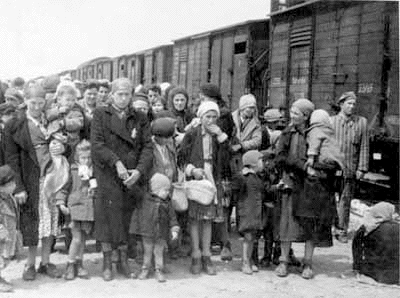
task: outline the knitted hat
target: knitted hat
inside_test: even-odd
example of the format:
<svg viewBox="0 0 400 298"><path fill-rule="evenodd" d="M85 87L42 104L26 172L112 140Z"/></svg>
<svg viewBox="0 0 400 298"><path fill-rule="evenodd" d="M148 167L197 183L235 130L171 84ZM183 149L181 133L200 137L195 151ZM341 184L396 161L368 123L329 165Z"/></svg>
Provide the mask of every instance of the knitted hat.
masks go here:
<svg viewBox="0 0 400 298"><path fill-rule="evenodd" d="M165 118L158 118L153 121L151 127L151 131L153 135L161 137L168 138L173 136L175 132L175 119L169 118L163 117Z"/></svg>
<svg viewBox="0 0 400 298"><path fill-rule="evenodd" d="M60 83L60 79L58 75L52 75L45 77L41 83L46 93L55 93L57 89L58 84Z"/></svg>
<svg viewBox="0 0 400 298"><path fill-rule="evenodd" d="M9 165L5 165L0 167L0 185L3 185L11 181L14 177L14 172Z"/></svg>
<svg viewBox="0 0 400 298"><path fill-rule="evenodd" d="M16 111L16 107L11 104L7 103L4 103L0 104L0 116L7 115L9 115L15 112Z"/></svg>
<svg viewBox="0 0 400 298"><path fill-rule="evenodd" d="M317 109L312 112L310 118L310 124L322 124L326 125L331 126L329 113L322 109Z"/></svg>
<svg viewBox="0 0 400 298"><path fill-rule="evenodd" d="M132 103L133 102L139 100L143 101L149 104L149 101L147 95L143 93L135 93L133 97Z"/></svg>
<svg viewBox="0 0 400 298"><path fill-rule="evenodd" d="M242 110L249 107L253 107L255 108L257 107L256 102L256 98L251 94L246 94L241 97L239 101L239 110Z"/></svg>
<svg viewBox="0 0 400 298"><path fill-rule="evenodd" d="M159 173L155 173L150 180L150 189L151 193L157 194L161 189L166 188L171 188L171 183L167 176L164 175Z"/></svg>
<svg viewBox="0 0 400 298"><path fill-rule="evenodd" d="M249 166L253 167L257 166L258 160L263 157L262 153L257 150L249 150L242 156L243 166Z"/></svg>
<svg viewBox="0 0 400 298"><path fill-rule="evenodd" d="M307 99L303 98L297 100L294 103L293 101L292 107L296 107L297 108L307 117L309 117L312 112L315 108L315 106L312 102Z"/></svg>
<svg viewBox="0 0 400 298"><path fill-rule="evenodd" d="M21 103L23 102L23 98L18 90L14 88L8 88L5 93L4 96L7 100L7 98L12 98L14 100L19 101L17 102Z"/></svg>
<svg viewBox="0 0 400 298"><path fill-rule="evenodd" d="M220 111L218 106L215 102L211 101L205 101L200 104L200 105L197 112L197 117L201 118L203 115L212 110L217 112L217 113L218 118L220 115Z"/></svg>
<svg viewBox="0 0 400 298"><path fill-rule="evenodd" d="M222 98L219 87L216 85L211 83L207 83L200 86L200 93L204 94L206 96L211 98L220 99Z"/></svg>
<svg viewBox="0 0 400 298"><path fill-rule="evenodd" d="M176 115L171 111L167 110L163 110L159 112L154 115L155 120L156 119L161 118L170 118L175 120L176 122Z"/></svg>
<svg viewBox="0 0 400 298"><path fill-rule="evenodd" d="M339 105L339 104L343 102L347 99L356 99L356 95L355 94L353 91L348 91L350 92L346 92L342 94L339 98L336 103Z"/></svg>
<svg viewBox="0 0 400 298"><path fill-rule="evenodd" d="M270 122L274 122L278 121L282 119L282 115L279 110L280 109L276 109L272 108L274 109L267 109L269 110L265 111L264 116L265 121Z"/></svg>

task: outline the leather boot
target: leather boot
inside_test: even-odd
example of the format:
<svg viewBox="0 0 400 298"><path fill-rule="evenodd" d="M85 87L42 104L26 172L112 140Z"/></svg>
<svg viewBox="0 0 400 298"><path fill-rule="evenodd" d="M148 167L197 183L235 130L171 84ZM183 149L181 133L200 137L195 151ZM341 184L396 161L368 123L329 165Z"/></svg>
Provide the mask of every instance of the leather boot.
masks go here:
<svg viewBox="0 0 400 298"><path fill-rule="evenodd" d="M203 270L209 275L216 275L216 269L209 256L204 256L200 259L202 260Z"/></svg>
<svg viewBox="0 0 400 298"><path fill-rule="evenodd" d="M117 262L117 267L118 273L119 273L127 278L130 278L131 276L131 271L128 262L128 253L127 248L120 248L119 250L120 258L118 264Z"/></svg>
<svg viewBox="0 0 400 298"><path fill-rule="evenodd" d="M71 262L68 262L67 264L66 271L64 275L64 279L67 280L71 280L75 279L76 275L76 271L75 268L76 264Z"/></svg>
<svg viewBox="0 0 400 298"><path fill-rule="evenodd" d="M112 255L112 251L106 251L108 252L103 252L103 280L106 281L110 281L113 279L112 268L112 261L111 257Z"/></svg>
<svg viewBox="0 0 400 298"><path fill-rule="evenodd" d="M81 259L77 259L79 260L76 260L75 268L75 272L76 276L83 279L87 279L89 278L89 274L87 270L83 267L83 263Z"/></svg>

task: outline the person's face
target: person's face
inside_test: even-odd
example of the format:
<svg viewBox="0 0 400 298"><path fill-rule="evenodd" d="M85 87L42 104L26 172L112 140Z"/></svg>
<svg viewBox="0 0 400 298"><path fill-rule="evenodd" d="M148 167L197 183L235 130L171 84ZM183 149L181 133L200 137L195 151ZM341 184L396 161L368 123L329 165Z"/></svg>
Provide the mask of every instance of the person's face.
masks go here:
<svg viewBox="0 0 400 298"><path fill-rule="evenodd" d="M16 182L13 180L10 181L0 187L2 192L6 194L12 194L15 190L16 186Z"/></svg>
<svg viewBox="0 0 400 298"><path fill-rule="evenodd" d="M149 106L147 102L141 100L137 100L133 102L133 107L136 111L140 111L147 115L149 110Z"/></svg>
<svg viewBox="0 0 400 298"><path fill-rule="evenodd" d="M257 164L255 170L258 173L263 171L264 169L264 163L261 157L259 160L258 158Z"/></svg>
<svg viewBox="0 0 400 298"><path fill-rule="evenodd" d="M87 105L92 107L95 106L97 99L98 94L98 90L95 88L90 88L92 89L87 89L84 93L84 99Z"/></svg>
<svg viewBox="0 0 400 298"><path fill-rule="evenodd" d="M154 102L152 101L154 100L161 95L159 93L152 90L149 90L148 93L148 98L150 102Z"/></svg>
<svg viewBox="0 0 400 298"><path fill-rule="evenodd" d="M186 97L182 94L176 94L173 99L173 103L174 107L177 111L183 111L185 109L187 100Z"/></svg>
<svg viewBox="0 0 400 298"><path fill-rule="evenodd" d="M107 98L109 93L109 89L103 86L100 86L98 93L98 100L101 102L105 102Z"/></svg>
<svg viewBox="0 0 400 298"><path fill-rule="evenodd" d="M349 116L353 115L356 104L356 99L345 99L340 105L341 112L347 116Z"/></svg>
<svg viewBox="0 0 400 298"><path fill-rule="evenodd" d="M212 110L204 114L201 118L201 124L206 127L207 127L211 125L216 124L216 123L218 116L217 112Z"/></svg>
<svg viewBox="0 0 400 298"><path fill-rule="evenodd" d="M164 187L159 190L157 195L161 198L163 199L167 198L170 192L170 189L166 187Z"/></svg>
<svg viewBox="0 0 400 298"><path fill-rule="evenodd" d="M65 93L66 94L61 95L58 99L59 104L64 107L66 107L70 109L75 105L76 101L76 97L74 95Z"/></svg>
<svg viewBox="0 0 400 298"><path fill-rule="evenodd" d="M5 102L12 105L12 106L16 107L21 103L18 100L12 97L6 97Z"/></svg>
<svg viewBox="0 0 400 298"><path fill-rule="evenodd" d="M113 102L118 108L123 109L124 109L130 104L132 96L131 90L125 88L121 89L122 88L118 89L112 94Z"/></svg>
<svg viewBox="0 0 400 298"><path fill-rule="evenodd" d="M80 165L85 165L89 167L92 164L91 159L91 155L90 151L83 151L79 153L78 161Z"/></svg>
<svg viewBox="0 0 400 298"><path fill-rule="evenodd" d="M306 117L297 107L291 107L290 111L290 115L291 121L293 124L294 125L299 125L304 124L307 118Z"/></svg>
<svg viewBox="0 0 400 298"><path fill-rule="evenodd" d="M164 106L161 101L155 101L152 106L152 110L154 114L155 112L155 114L164 110Z"/></svg>
<svg viewBox="0 0 400 298"><path fill-rule="evenodd" d="M246 107L245 109L241 110L242 115L247 118L252 118L254 116L256 108L254 107Z"/></svg>
<svg viewBox="0 0 400 298"><path fill-rule="evenodd" d="M44 98L32 98L26 100L26 104L28 113L34 118L40 118L44 110L44 109L46 102Z"/></svg>

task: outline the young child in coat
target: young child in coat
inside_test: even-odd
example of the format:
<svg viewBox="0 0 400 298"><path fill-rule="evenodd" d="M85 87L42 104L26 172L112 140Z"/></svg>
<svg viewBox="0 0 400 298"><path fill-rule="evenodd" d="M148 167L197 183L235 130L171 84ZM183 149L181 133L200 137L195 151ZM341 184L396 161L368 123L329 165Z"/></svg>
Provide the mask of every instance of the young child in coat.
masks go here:
<svg viewBox="0 0 400 298"><path fill-rule="evenodd" d="M244 238L242 256L242 272L246 274L252 274L253 272L258 270L251 260L251 256L253 248L253 244L257 231L262 230L262 208L264 193L264 184L259 175L263 170L264 164L262 159L263 155L258 150L249 150L242 156L243 166L242 173L234 178L232 185L232 191L237 194L238 200L238 214L240 218L239 225L239 232L243 234Z"/></svg>
<svg viewBox="0 0 400 298"><path fill-rule="evenodd" d="M307 130L307 143L308 147L307 154L307 165L318 168L325 169L344 169L344 155L340 150L339 145L335 140L333 128L331 124L329 114L324 110L318 109L313 111L310 117L310 126Z"/></svg>
<svg viewBox="0 0 400 298"><path fill-rule="evenodd" d="M17 208L13 199L11 196L16 186L14 179L14 174L12 170L8 165L0 166L0 272L4 269L15 252L15 246L17 234ZM13 291L13 288L11 284L2 278L0 274L0 293Z"/></svg>
<svg viewBox="0 0 400 298"><path fill-rule="evenodd" d="M155 277L160 282L165 282L166 280L162 272L164 263L163 253L170 235L174 241L178 238L179 227L176 218L175 212L172 207L171 202L169 197L171 188L171 183L167 176L159 173L155 173L150 180L150 194L145 194L143 198L135 210L131 220L130 233L141 235L144 248L144 253L142 270L138 277L140 279L146 279L149 275L153 254L155 261Z"/></svg>
<svg viewBox="0 0 400 298"><path fill-rule="evenodd" d="M67 201L67 206L64 201L60 203L60 208L64 214L69 214L72 221L71 227L72 233L72 241L70 246L67 266L64 278L67 280L72 280L76 277L83 278L88 278L88 272L83 266L83 257L86 237L92 233L94 222L93 198L97 185L96 180L93 176L91 156L91 144L86 140L82 140L77 146L75 155L76 161L71 166L71 186Z"/></svg>

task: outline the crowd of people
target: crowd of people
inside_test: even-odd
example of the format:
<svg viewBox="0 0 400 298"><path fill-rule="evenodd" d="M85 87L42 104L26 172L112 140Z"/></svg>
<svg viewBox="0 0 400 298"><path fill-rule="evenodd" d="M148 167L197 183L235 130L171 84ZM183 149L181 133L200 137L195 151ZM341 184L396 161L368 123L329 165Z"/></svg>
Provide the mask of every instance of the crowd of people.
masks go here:
<svg viewBox="0 0 400 298"><path fill-rule="evenodd" d="M184 88L168 84L134 87L128 79L75 82L67 77L50 76L40 81L25 82L19 77L2 94L0 109L1 120L0 177L0 248L2 269L13 258L21 240L28 249L27 261L21 278L34 281L37 273L68 280L90 277L83 262L86 238L94 236L103 254L102 278L107 282L114 278L112 263L116 260L118 273L128 278L146 279L152 271L159 282L165 282L164 254L167 250L171 258L191 256L190 273L215 275L217 271L211 257L211 246L220 246L221 260L232 261L231 241L232 229L230 218L235 211L237 233L243 238L241 272L247 275L274 264L277 277L288 276L290 266L302 266L301 275L305 280L314 277L312 262L315 247L329 247L333 245L332 237L345 244L348 240L350 203L354 195L356 181L368 171L368 132L366 118L353 114L357 98L353 92L346 92L336 100L337 114L332 117L305 98L294 100L289 110L269 107L260 116L255 96L247 93L240 97L237 111L231 111L222 97L218 86L208 83L201 86L198 97L191 99ZM393 223L394 206L389 204L372 212L354 244L354 269L367 275L377 271L381 282L398 283L398 233L399 225ZM64 273L50 261L52 245L61 225L69 226L72 236ZM360 243L378 231L391 234L373 238L386 240L370 247L373 251L390 242L384 256L391 265L377 267L363 261L366 245ZM291 247L292 242L305 242L304 258L299 262ZM178 202L178 190L183 185L186 190L200 184L200 197L186 191ZM135 258L141 265L141 272L132 272L128 258ZM1 277L0 291L9 291L13 287ZM260 259L258 241L264 237L264 253ZM41 240L40 265L36 267L37 249ZM379 254L374 253L374 262L379 263ZM335 202L335 192L341 195Z"/></svg>

